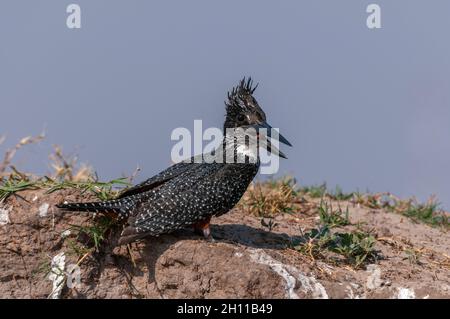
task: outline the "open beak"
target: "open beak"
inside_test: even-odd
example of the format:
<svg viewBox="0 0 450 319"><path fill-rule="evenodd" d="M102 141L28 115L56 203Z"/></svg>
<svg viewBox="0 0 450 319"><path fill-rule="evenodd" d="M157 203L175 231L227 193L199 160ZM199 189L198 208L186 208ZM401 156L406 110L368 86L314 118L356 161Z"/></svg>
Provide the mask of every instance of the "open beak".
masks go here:
<svg viewBox="0 0 450 319"><path fill-rule="evenodd" d="M266 122L262 122L262 123L254 125L252 126L255 128L259 131L261 129L266 129L267 131L267 132L266 136L269 138L278 138L278 140L282 143L291 147L292 147L292 144L283 136L276 131L274 129L276 136L272 136L272 132L273 128Z"/></svg>
<svg viewBox="0 0 450 319"><path fill-rule="evenodd" d="M279 134L279 132L271 127L267 122L263 122L258 124L252 125L260 134L260 131L264 132L265 137L266 135L267 150L273 154L281 157L287 159L287 158L284 153L281 152L277 147L272 144L271 140L272 138L284 144L292 147L292 145L283 135ZM264 143L262 139L261 142L263 145ZM259 146L264 147L264 145Z"/></svg>
<svg viewBox="0 0 450 319"><path fill-rule="evenodd" d="M270 153L285 159L287 159L287 156L275 146L274 146L269 138L267 138L265 142L261 141L261 147L265 147ZM265 144L267 145L264 145Z"/></svg>

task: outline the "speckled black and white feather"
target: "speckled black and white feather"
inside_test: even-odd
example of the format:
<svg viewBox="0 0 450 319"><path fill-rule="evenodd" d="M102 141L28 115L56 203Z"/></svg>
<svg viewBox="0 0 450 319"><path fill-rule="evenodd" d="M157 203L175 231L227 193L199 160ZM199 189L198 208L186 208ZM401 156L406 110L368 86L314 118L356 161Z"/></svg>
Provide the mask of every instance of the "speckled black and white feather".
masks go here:
<svg viewBox="0 0 450 319"><path fill-rule="evenodd" d="M117 199L104 202L64 204L57 206L64 210L98 212L111 212L117 214L118 218L126 223L119 244L128 243L147 236L156 236L189 226L213 216L219 216L231 210L240 199L257 173L260 164L259 159L254 163L208 163L204 162L196 163L192 160L179 163L172 166L151 178L123 192ZM248 125L252 121L265 121L265 114L259 107L252 95L255 89L252 85L252 81L243 79L229 94L227 103L227 117L225 121L225 128L230 128Z"/></svg>

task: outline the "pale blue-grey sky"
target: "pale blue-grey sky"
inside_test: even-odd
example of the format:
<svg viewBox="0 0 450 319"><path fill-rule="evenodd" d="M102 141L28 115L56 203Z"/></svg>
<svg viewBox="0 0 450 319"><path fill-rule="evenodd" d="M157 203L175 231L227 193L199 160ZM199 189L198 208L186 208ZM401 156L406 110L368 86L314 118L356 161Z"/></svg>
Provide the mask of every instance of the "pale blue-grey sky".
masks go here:
<svg viewBox="0 0 450 319"><path fill-rule="evenodd" d="M41 145L24 149L17 161L18 167L43 173L49 170L47 157L52 144L61 144L68 153L77 152L81 160L93 165L102 179L115 178L123 173L131 174L138 164L142 169L139 180L152 175L170 164L171 132L175 127L193 128L193 119L203 119L205 126L223 126L225 92L246 74L261 83L256 96L273 126L279 127L295 148L285 149L289 159L281 161L280 174L293 173L301 184L315 184L325 181L332 187L338 183L346 190L390 191L400 196L416 195L422 200L435 193L446 208L450 206L449 178L450 146L450 1L377 0L241 1L183 1L43 0L39 1L5 0L0 3L0 134L6 134L8 139L0 148L1 152L25 135L38 134L46 127L47 139ZM66 27L66 6L71 3L79 4L82 11L82 29L72 31ZM382 12L382 29L370 31L366 25L368 3L380 4Z"/></svg>

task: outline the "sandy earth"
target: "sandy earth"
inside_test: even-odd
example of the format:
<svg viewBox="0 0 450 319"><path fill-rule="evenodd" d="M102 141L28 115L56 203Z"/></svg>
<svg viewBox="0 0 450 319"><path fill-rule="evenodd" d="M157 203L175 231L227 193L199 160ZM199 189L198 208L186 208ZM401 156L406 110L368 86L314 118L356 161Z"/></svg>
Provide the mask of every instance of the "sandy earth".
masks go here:
<svg viewBox="0 0 450 319"><path fill-rule="evenodd" d="M74 190L62 190L49 195L41 190L23 192L9 198L0 208L0 297L5 298L265 298L450 298L450 235L448 231L412 221L398 214L356 206L348 202L340 202L341 207L348 207L351 223L362 223L364 229L371 230L377 239L376 245L380 258L357 269L328 260L314 259L291 248L290 243L300 239L302 234L316 225L317 215L314 209L306 209L301 213L277 215L275 220L278 225L271 231L261 225L260 218L249 215L237 209L213 221L212 232L216 242L208 242L187 230L133 244L129 250L126 246L108 249L104 252L84 255L84 259L79 263L79 282L75 273L69 273L84 252L74 253L73 244L84 240L67 231L71 226L90 222L87 214L60 214L53 205L65 201L87 201L95 198ZM318 202L312 199L306 205L312 208ZM410 251L416 251L415 258L411 258Z"/></svg>

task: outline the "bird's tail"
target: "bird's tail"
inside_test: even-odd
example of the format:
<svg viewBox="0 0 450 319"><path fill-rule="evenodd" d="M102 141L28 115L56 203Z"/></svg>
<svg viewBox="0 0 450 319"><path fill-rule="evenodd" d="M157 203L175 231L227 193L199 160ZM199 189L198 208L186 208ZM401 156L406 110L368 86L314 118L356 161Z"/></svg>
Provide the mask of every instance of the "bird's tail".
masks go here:
<svg viewBox="0 0 450 319"><path fill-rule="evenodd" d="M60 209L66 211L80 211L84 212L103 213L115 213L121 215L123 212L123 208L118 201L113 200L113 201L98 202L78 203L64 203L55 206Z"/></svg>

